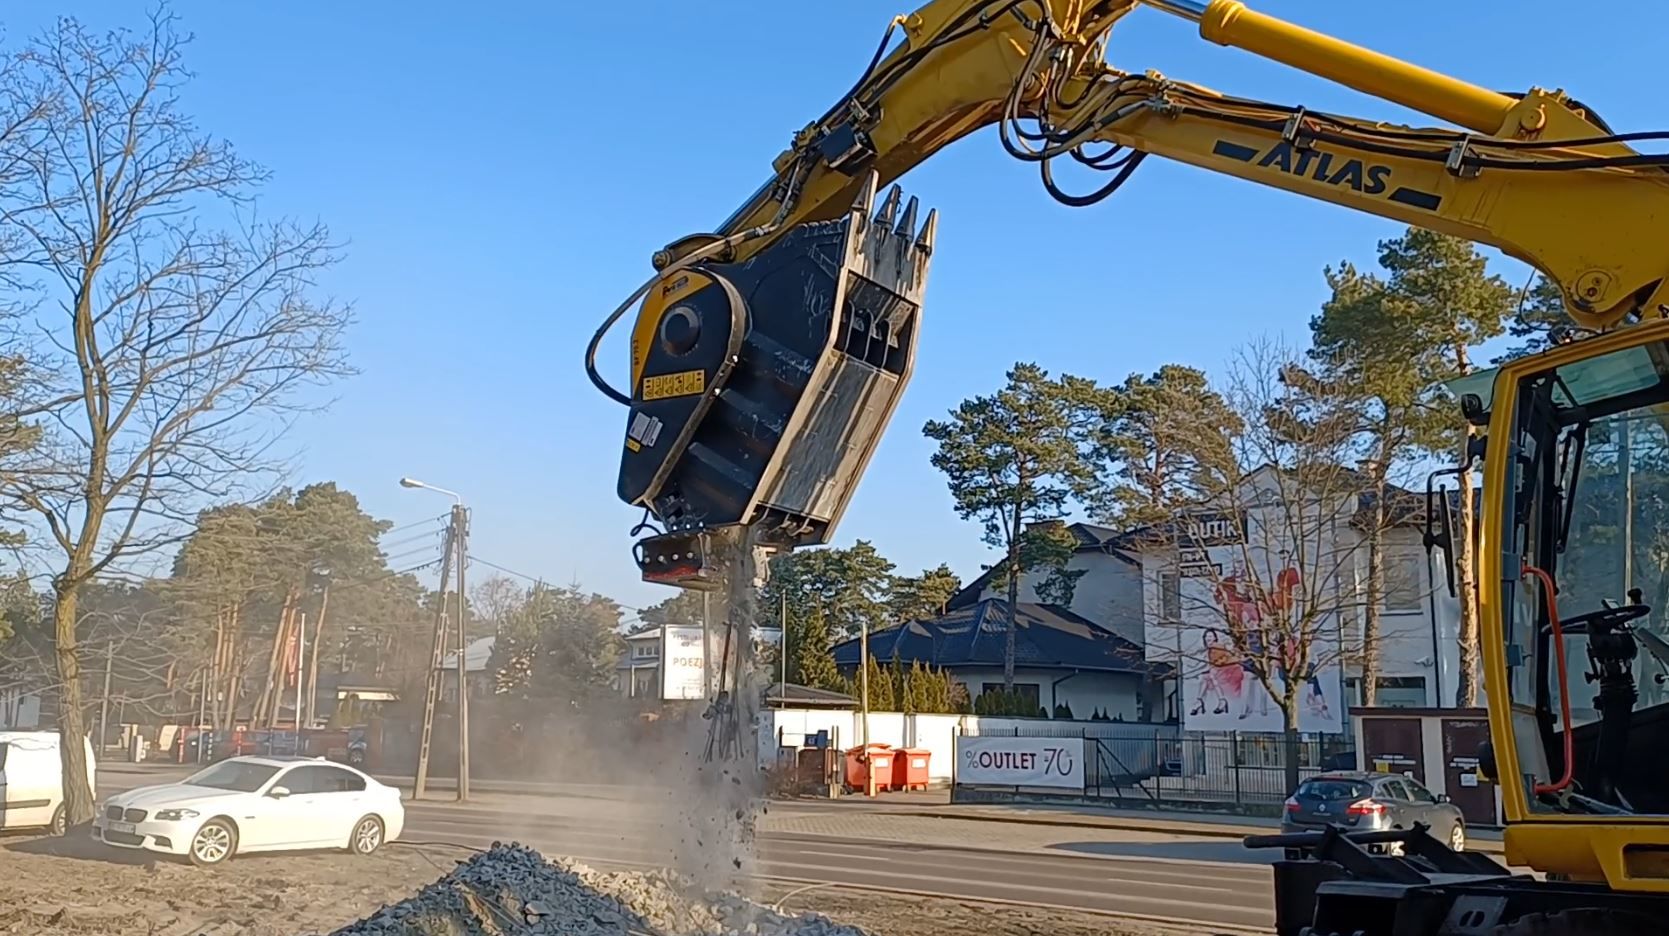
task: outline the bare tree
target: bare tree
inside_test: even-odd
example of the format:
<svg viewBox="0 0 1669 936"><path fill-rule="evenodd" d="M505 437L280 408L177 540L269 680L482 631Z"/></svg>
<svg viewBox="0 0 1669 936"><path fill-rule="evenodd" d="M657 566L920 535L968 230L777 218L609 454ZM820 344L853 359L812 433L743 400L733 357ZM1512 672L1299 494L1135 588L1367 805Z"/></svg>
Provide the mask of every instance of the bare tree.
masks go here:
<svg viewBox="0 0 1669 936"><path fill-rule="evenodd" d="M46 429L41 458L28 471L0 477L5 508L31 514L53 552L53 650L62 690L58 727L66 739L85 735L78 593L93 577L180 540L199 508L209 501L254 496L280 466L271 453L274 438L309 400L297 391L348 372L339 340L351 317L343 306L313 299L315 273L337 261L337 252L324 226L255 220L251 195L267 174L224 141L200 131L178 105L185 43L170 14L158 11L143 31L97 34L66 18L9 57L0 97L37 103L43 113L6 145L28 171L0 195L0 224L20 245L12 266L23 277L38 328L43 394L20 414ZM80 744L65 743L63 751L67 818L74 825L93 814Z"/></svg>
<svg viewBox="0 0 1669 936"><path fill-rule="evenodd" d="M1230 367L1221 392L1239 419L1223 464L1211 466L1210 475L1222 480L1190 510L1150 529L1142 551L1153 558L1148 575L1158 586L1160 616L1174 628L1176 663L1197 691L1177 699L1186 716L1219 716L1229 726L1247 724L1251 715L1278 714L1287 742L1287 781L1290 788L1298 782L1297 735L1305 712L1329 726L1343 723L1342 668L1378 651L1343 639L1349 623L1359 620L1367 598L1357 581L1366 541L1361 528L1363 510L1372 511L1375 479L1351 467L1358 428L1351 414L1320 404L1287 381L1297 355L1275 343L1262 341L1242 351Z"/></svg>

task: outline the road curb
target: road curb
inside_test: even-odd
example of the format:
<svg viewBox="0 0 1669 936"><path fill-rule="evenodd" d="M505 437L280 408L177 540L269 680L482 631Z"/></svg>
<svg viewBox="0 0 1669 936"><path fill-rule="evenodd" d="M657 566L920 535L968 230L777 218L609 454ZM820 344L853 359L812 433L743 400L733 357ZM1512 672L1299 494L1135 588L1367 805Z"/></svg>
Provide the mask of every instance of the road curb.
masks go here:
<svg viewBox="0 0 1669 936"><path fill-rule="evenodd" d="M1232 830L1219 825L1194 825L1190 823L1115 819L1094 821L1032 816L1015 816L985 813L973 814L950 814L919 810L890 810L886 814L938 819L957 819L1027 825L1142 832L1153 834L1186 835L1227 839L1242 839L1249 835L1270 834L1270 828L1248 827L1244 830ZM1499 855L1505 847L1498 840L1474 840L1468 843L1471 850Z"/></svg>

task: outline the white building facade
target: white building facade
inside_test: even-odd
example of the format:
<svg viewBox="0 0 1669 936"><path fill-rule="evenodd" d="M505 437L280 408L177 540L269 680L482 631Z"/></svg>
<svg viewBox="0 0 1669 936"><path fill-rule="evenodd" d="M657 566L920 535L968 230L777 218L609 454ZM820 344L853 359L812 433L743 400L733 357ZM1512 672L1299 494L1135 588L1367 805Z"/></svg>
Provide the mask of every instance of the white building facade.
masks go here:
<svg viewBox="0 0 1669 936"><path fill-rule="evenodd" d="M1384 588L1378 603L1377 705L1403 707L1448 707L1454 703L1458 670L1458 603L1449 593L1440 553L1429 558L1423 546L1423 511L1381 532ZM1323 655L1338 665L1325 676L1329 697L1341 697L1345 707L1362 704L1362 663L1367 653L1364 634L1369 576L1369 535L1362 522L1364 508L1359 497L1309 498L1299 508L1290 503L1297 497L1288 484L1262 483L1254 474L1243 502L1225 512L1240 515L1256 541L1258 528L1295 527L1286 517L1305 516L1297 535L1312 574L1320 567L1328 581L1310 596L1323 620L1314 627L1318 639L1333 644ZM1136 559L1144 624L1142 642L1149 661L1178 663L1198 655L1185 647L1188 632L1199 628L1189 620L1190 587L1198 594L1202 550L1189 548L1187 535L1152 535L1127 534L1121 550ZM1184 717L1200 703L1173 682L1165 693L1166 715ZM1208 589L1245 570L1207 566ZM1406 506L1415 496L1399 489L1393 492ZM1254 577L1272 580L1277 573L1252 571ZM1331 689L1332 682L1340 684L1337 696Z"/></svg>

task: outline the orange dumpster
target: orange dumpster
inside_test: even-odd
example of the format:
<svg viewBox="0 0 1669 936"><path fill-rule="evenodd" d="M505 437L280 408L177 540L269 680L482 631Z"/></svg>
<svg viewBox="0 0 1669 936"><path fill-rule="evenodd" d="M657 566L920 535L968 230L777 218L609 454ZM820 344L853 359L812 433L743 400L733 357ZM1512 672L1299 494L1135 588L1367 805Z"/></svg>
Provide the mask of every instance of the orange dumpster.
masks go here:
<svg viewBox="0 0 1669 936"><path fill-rule="evenodd" d="M902 790L926 790L929 781L930 750L919 748L900 748L893 751L892 788Z"/></svg>
<svg viewBox="0 0 1669 936"><path fill-rule="evenodd" d="M894 752L890 745L873 741L869 746L866 759L864 747L855 747L845 751L845 787L850 791L865 790L869 771L873 771L873 783L877 792L891 789L893 774Z"/></svg>

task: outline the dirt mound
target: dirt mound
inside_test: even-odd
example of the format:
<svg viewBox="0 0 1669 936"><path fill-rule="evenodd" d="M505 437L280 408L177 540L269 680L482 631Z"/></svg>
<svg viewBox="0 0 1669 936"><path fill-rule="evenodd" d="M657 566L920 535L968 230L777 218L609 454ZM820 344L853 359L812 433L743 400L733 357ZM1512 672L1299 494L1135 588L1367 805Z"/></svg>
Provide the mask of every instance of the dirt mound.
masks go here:
<svg viewBox="0 0 1669 936"><path fill-rule="evenodd" d="M815 915L785 916L735 895L717 895L700 890L688 879L671 872L599 872L581 864L563 860L549 861L531 847L496 843L413 896L334 932L333 936L683 936L867 936L861 931Z"/></svg>

